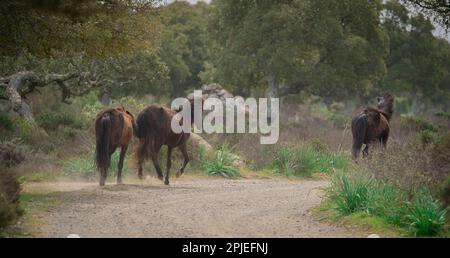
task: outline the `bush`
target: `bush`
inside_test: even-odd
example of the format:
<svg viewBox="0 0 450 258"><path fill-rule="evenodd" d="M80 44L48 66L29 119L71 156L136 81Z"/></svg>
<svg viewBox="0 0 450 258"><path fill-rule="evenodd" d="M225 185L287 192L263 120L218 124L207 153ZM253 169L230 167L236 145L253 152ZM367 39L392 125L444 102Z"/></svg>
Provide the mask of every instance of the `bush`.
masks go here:
<svg viewBox="0 0 450 258"><path fill-rule="evenodd" d="M402 127L410 128L417 131L422 131L426 130L434 132L438 132L438 127L434 125L430 122L422 118L411 115L402 115L401 117L401 121Z"/></svg>
<svg viewBox="0 0 450 258"><path fill-rule="evenodd" d="M13 130L13 122L8 115L8 114L1 112L0 113L0 128L3 128L4 130L11 131Z"/></svg>
<svg viewBox="0 0 450 258"><path fill-rule="evenodd" d="M60 111L49 111L43 112L38 115L37 120L38 124L42 127L47 131L55 131L61 125L69 127L76 129L83 129L84 125L82 121L78 119L73 113Z"/></svg>
<svg viewBox="0 0 450 258"><path fill-rule="evenodd" d="M0 234L5 227L14 223L23 213L19 203L19 196L21 189L20 185L16 177L10 170L6 169L1 169L0 178Z"/></svg>
<svg viewBox="0 0 450 258"><path fill-rule="evenodd" d="M450 119L450 112L440 111L441 112L437 112L436 111L435 116L439 117L448 118Z"/></svg>
<svg viewBox="0 0 450 258"><path fill-rule="evenodd" d="M25 157L22 150L21 149L17 147L17 142L13 141L8 141L10 142L0 143L0 167L9 167L14 166L19 164L26 159L25 158Z"/></svg>
<svg viewBox="0 0 450 258"><path fill-rule="evenodd" d="M333 177L331 187L329 190L329 197L335 204L337 209L341 214L346 215L360 211L368 211L368 207L372 206L371 202L373 201L373 190L375 186L375 182L373 179L365 177L351 178L349 176L342 174L338 174Z"/></svg>
<svg viewBox="0 0 450 258"><path fill-rule="evenodd" d="M282 146L275 155L275 157L271 163L271 167L275 172L289 176L310 176L314 173L328 173L337 170L341 170L347 167L348 163L348 159L345 155L332 153L329 151L327 146L316 140L314 140L305 146L296 147Z"/></svg>
<svg viewBox="0 0 450 258"><path fill-rule="evenodd" d="M413 234L417 236L435 236L439 234L445 226L445 218L446 210L441 208L439 204L428 191L423 190L416 193L410 203L408 200L407 195L387 183L363 174L354 174L350 176L342 173L338 173L333 177L331 185L327 190L328 197L334 208L340 214L344 216L359 212L363 212L369 215L378 217L382 219L387 223L408 229Z"/></svg>
<svg viewBox="0 0 450 258"><path fill-rule="evenodd" d="M446 210L441 208L438 202L433 199L430 193L423 191L416 195L412 202L408 211L407 219L410 223L410 230L414 235L419 236L433 236L437 235L441 232L445 225L445 220Z"/></svg>
<svg viewBox="0 0 450 258"><path fill-rule="evenodd" d="M14 127L14 134L22 140L31 145L47 147L49 146L42 146L47 144L52 145L48 136L46 132L35 123L34 122L30 122L22 118L18 118L13 121Z"/></svg>
<svg viewBox="0 0 450 258"><path fill-rule="evenodd" d="M226 178L234 178L240 176L239 170L233 165L234 156L229 150L227 144L222 144L224 145L219 145L218 149L215 151L214 156L210 159L205 159L205 153L204 148L200 147L199 152L200 160L204 160L202 163L202 167L205 173L209 175L220 175Z"/></svg>

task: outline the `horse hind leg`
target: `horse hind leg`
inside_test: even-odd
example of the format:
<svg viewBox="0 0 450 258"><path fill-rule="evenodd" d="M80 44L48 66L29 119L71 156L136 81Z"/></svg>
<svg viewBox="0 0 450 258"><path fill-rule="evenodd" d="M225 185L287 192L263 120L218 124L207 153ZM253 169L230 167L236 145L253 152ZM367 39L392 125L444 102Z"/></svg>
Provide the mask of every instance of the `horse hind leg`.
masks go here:
<svg viewBox="0 0 450 258"><path fill-rule="evenodd" d="M183 143L179 148L182 153L183 157L184 157L184 161L183 165L180 170L181 171L177 172L176 177L180 177L184 172L185 168L187 165L189 161L189 158L186 147L186 143Z"/></svg>
<svg viewBox="0 0 450 258"><path fill-rule="evenodd" d="M166 172L164 180L164 184L167 185L169 185L169 179L171 164L171 159L172 149L173 149L172 147L168 147L167 154L167 155Z"/></svg>
<svg viewBox="0 0 450 258"><path fill-rule="evenodd" d="M124 159L128 148L128 145L126 145L122 147L120 153L120 157L118 165L118 171L117 180L117 184L123 184L122 177L122 172Z"/></svg>
<svg viewBox="0 0 450 258"><path fill-rule="evenodd" d="M99 185L103 187L104 185L105 187L105 184L107 176L107 169L105 168L101 168L100 175L100 181Z"/></svg>
<svg viewBox="0 0 450 258"><path fill-rule="evenodd" d="M369 155L369 146L367 143L366 146L363 151L363 158L367 158Z"/></svg>
<svg viewBox="0 0 450 258"><path fill-rule="evenodd" d="M158 156L160 150L162 146L163 145L158 144L156 145L155 145L151 152L151 156L153 164L155 168L158 178L158 179L163 180L163 175L161 167L159 163Z"/></svg>

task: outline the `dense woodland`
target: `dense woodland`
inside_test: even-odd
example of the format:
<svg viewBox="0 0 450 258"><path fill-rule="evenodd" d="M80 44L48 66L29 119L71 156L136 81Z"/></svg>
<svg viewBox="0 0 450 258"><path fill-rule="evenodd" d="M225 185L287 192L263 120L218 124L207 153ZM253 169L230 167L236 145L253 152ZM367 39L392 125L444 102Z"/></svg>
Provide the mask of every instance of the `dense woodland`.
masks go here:
<svg viewBox="0 0 450 258"><path fill-rule="evenodd" d="M448 209L450 188L449 163L450 139L448 135L450 114L450 41L435 34L435 28L450 29L450 6L448 1L436 0L374 0L272 0L212 0L209 4L202 2L194 4L179 0L169 4L156 0L138 1L134 0L3 0L0 5L0 154L5 155L0 166L11 172L0 180L4 186L5 199L0 201L0 229L22 213L14 206L19 200L20 187L15 178L31 181L36 180L37 171L64 170L66 174L82 171L87 177L96 178L92 163L92 123L96 113L107 106L122 105L136 114L146 105L156 101L163 104L176 97L185 96L204 85L216 83L235 95L246 97L280 97L282 101L282 132L280 145L270 147L254 146L245 139L232 136L204 136L221 154L231 149L246 160L252 170L269 169L293 175L299 168L295 165L311 155L314 160L325 159L324 163L312 165L310 172L344 170L351 167L348 152L348 121L351 111L358 105L373 104L376 96L388 92L395 96L394 141L389 153L395 157L385 164L375 157L355 170L377 170L375 174L384 176L387 170L392 170L392 177L387 176L387 181L395 188L403 191L395 202L390 199L385 203L431 203L436 223L424 231L413 229L415 235L437 235L449 223L444 210ZM398 218L388 217L399 210L379 212L379 207L370 207L376 216L387 217L388 224L406 228L413 223L403 214ZM367 209L361 203L349 209L336 209L345 214ZM419 192L419 185L428 185L426 196L413 197ZM342 205L342 200L335 192L330 199ZM202 152L190 150L190 154L203 158ZM40 168L37 163L54 164L50 167ZM29 160L21 167L12 168L24 160ZM193 168L212 165L194 163ZM262 161L275 156L274 162ZM28 172L32 166L34 170L32 177ZM284 145L294 142L299 146ZM418 161L424 155L429 158ZM382 187L370 181L374 187Z"/></svg>
<svg viewBox="0 0 450 258"><path fill-rule="evenodd" d="M86 94L93 88L116 99L123 96L147 94L170 97L183 96L187 91L215 81L237 94L246 96L272 94L280 96L305 92L325 98L327 102L357 99L361 104L378 93L387 91L404 96L426 108L432 103L434 108L448 109L450 73L450 45L448 41L433 36L434 20L442 21L445 27L446 21L426 12L410 13L406 3L394 1L319 1L214 1L210 4L201 3L194 5L179 1L169 5L158 5L157 1L37 1L32 4L27 1L6 1L2 3L1 68L2 83L0 99L11 99L6 90L9 77L18 72L29 71L34 73L33 81L18 90L22 98L52 83L59 84L63 101L70 101L71 97ZM53 73L63 77L51 78ZM438 16L441 9L436 7Z"/></svg>

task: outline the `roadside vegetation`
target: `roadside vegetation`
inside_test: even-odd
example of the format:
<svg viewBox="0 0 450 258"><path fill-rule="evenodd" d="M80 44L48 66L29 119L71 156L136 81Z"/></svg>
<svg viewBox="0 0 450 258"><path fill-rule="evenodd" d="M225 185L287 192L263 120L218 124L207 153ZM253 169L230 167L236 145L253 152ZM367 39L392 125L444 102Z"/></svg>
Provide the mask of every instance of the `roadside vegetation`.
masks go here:
<svg viewBox="0 0 450 258"><path fill-rule="evenodd" d="M123 106L136 116L148 104L158 103L164 106L176 97L185 96L204 85L216 83L232 94L245 97L281 97L280 138L276 145L261 146L258 134L205 134L200 136L213 148L188 149L191 161L185 172L236 179L244 177L246 171L262 172L281 177L306 179L325 178L332 180L323 208L343 220L375 221L410 236L447 236L449 228L450 176L450 42L433 35L434 25L427 13L410 13L404 3L417 1L324 1L310 0L250 2L245 5L229 0L216 0L210 5L201 2L195 5L180 1L165 5L158 0L140 6L140 1L113 1L109 7L97 0L75 1L66 7L58 1L44 1L36 5L21 1L6 0L0 6L0 15L7 20L8 27L1 25L0 72L0 231L16 222L26 209L20 203L21 183L59 180L99 180L93 159L94 143L93 122L98 112L109 107ZM362 105L375 105L374 97L385 90L396 96L395 111L391 126L392 136L385 151L374 146L370 156L356 164L350 159L351 136L349 120L354 109ZM134 146L130 145L123 169L125 176L135 177L132 159ZM11 94L13 78L25 76L16 96ZM108 179L115 176L119 153L114 153ZM429 11L446 21L448 16L439 8L437 13L428 7ZM181 166L178 154L174 153L174 168ZM153 166L147 165L145 174L154 175ZM165 148L160 161L165 164Z"/></svg>

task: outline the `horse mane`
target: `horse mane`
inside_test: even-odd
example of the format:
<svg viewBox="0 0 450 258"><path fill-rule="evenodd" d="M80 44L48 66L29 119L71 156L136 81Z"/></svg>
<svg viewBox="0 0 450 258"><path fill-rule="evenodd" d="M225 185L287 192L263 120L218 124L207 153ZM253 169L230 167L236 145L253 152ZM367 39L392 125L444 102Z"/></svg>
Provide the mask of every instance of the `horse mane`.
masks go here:
<svg viewBox="0 0 450 258"><path fill-rule="evenodd" d="M383 110L376 108L371 107L367 107L364 109L364 113L367 114L372 113L370 112L383 115L385 118L389 120L390 118L389 114L387 113Z"/></svg>

